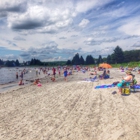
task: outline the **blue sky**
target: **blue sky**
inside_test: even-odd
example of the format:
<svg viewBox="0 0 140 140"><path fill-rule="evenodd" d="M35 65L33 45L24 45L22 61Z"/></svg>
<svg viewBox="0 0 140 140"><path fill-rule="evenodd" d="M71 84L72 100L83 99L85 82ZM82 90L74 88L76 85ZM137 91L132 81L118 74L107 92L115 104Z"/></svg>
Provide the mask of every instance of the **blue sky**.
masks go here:
<svg viewBox="0 0 140 140"><path fill-rule="evenodd" d="M60 0L62 1L56 0L2 0L0 3L0 58L5 60L10 59L18 59L22 61L30 60L31 58L35 58L39 59L43 61L58 61L72 59L77 52L84 57L89 54L96 58L100 55L105 56L112 53L115 47L118 45L124 50L140 49L140 0Z"/></svg>

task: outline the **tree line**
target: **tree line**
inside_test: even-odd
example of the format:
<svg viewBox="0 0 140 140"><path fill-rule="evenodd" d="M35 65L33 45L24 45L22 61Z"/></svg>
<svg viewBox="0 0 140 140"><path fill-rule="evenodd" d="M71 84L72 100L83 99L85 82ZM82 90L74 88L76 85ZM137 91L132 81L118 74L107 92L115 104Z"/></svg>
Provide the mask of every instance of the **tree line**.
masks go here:
<svg viewBox="0 0 140 140"><path fill-rule="evenodd" d="M77 53L72 59L72 60L63 61L47 62L43 62L38 59L36 59L34 58L29 61L23 61L23 63L19 63L18 58L16 61L12 60L2 61L4 60L0 59L0 66L14 67L15 66L50 66L67 65L82 65L99 64L105 62L110 64L114 64L134 62L140 61L140 50L137 50L123 51L118 45L114 50L112 54L111 54L106 57L102 58L102 57L100 54L98 58L95 58L91 55L87 55L85 59Z"/></svg>
<svg viewBox="0 0 140 140"><path fill-rule="evenodd" d="M29 61L24 61L21 63L20 64L18 58L16 61L12 60L8 60L4 61L5 60L0 59L0 66L12 67L21 66L55 66L62 65L66 65L66 61L62 61L50 62L43 62L38 59L32 58L34 59L32 59Z"/></svg>
<svg viewBox="0 0 140 140"><path fill-rule="evenodd" d="M9 61L11 60L3 61L1 58L0 60L0 66L5 66L9 67L20 66L20 64L18 60L18 58L15 62L14 60Z"/></svg>
<svg viewBox="0 0 140 140"><path fill-rule="evenodd" d="M32 66L38 65L41 66L55 66L62 65L66 65L66 61L62 61L48 62L43 62L38 59L34 59L36 58L30 60L32 61L29 61L29 65Z"/></svg>
<svg viewBox="0 0 140 140"><path fill-rule="evenodd" d="M98 64L105 62L111 64L125 63L129 62L140 61L140 50L137 50L123 51L118 45L114 50L112 54L111 54L106 57L102 58L102 57L100 54L98 58L95 58L91 55L87 55L85 61L81 55L80 57L78 53L74 56L72 60L69 60L65 63L68 65L83 65Z"/></svg>

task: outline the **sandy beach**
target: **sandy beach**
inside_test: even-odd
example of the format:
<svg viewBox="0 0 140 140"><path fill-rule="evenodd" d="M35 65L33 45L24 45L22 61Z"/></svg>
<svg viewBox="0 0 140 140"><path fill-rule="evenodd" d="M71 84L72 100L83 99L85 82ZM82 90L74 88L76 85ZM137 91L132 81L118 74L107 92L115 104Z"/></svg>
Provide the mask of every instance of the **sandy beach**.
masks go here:
<svg viewBox="0 0 140 140"><path fill-rule="evenodd" d="M52 82L49 77L47 77L41 80L43 86L39 87L34 85L28 85L12 91L3 93L0 94L0 140L140 140L140 93L139 91L132 93L128 96L124 96L117 94L111 94L118 91L117 87L108 88L102 89L95 89L96 85L111 84L117 81L121 81L121 77L126 74L117 69L110 69L111 73L111 78L106 80L98 80L94 82L88 82L83 80L84 78L88 78L90 77L89 73L75 72L70 76L68 76L68 80L66 83L63 79L63 76L57 76L56 82ZM137 80L140 84L140 78L137 72L133 72Z"/></svg>

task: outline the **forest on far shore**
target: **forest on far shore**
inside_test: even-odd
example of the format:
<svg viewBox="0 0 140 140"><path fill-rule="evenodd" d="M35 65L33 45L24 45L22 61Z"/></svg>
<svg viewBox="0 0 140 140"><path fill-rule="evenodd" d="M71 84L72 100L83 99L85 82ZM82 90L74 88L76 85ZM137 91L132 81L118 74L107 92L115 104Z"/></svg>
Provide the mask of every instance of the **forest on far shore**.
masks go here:
<svg viewBox="0 0 140 140"><path fill-rule="evenodd" d="M42 62L41 60L33 58L29 61L25 61L21 63L19 63L19 60L10 60L2 61L4 60L0 59L0 66L12 67L19 66L56 66L61 65L59 66L70 65L97 65L101 63L105 63L114 64L119 64L133 62L139 62L140 60L140 50L135 50L123 51L118 45L114 50L112 54L111 54L106 57L102 58L102 57L100 54L98 58L93 58L95 57L91 54L92 55L87 55L85 59L77 53L72 59L72 60L63 61L47 62Z"/></svg>

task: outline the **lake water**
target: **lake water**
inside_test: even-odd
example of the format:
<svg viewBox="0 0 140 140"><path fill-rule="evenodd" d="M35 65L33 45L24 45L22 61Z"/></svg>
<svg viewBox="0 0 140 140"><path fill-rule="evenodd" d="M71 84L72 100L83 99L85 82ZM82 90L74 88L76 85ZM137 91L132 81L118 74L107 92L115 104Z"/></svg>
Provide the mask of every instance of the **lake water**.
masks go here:
<svg viewBox="0 0 140 140"><path fill-rule="evenodd" d="M0 71L0 85L6 84L9 83L14 82L18 81L17 82L20 80L20 76L17 80L16 78L16 75L17 71L19 76L21 73L25 68L1 68ZM34 68L26 68L27 72L27 73L24 74L23 79L24 80L35 79L37 77L36 74L36 69ZM43 77L44 75L41 71L41 75L40 73L39 77Z"/></svg>

